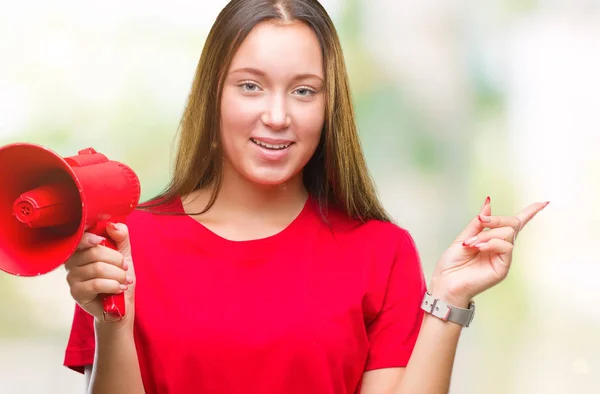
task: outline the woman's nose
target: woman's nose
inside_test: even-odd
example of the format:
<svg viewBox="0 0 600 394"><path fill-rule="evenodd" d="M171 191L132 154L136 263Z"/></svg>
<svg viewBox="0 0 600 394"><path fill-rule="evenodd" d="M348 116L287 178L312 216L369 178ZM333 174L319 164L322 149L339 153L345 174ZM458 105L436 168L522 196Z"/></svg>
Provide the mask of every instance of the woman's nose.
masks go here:
<svg viewBox="0 0 600 394"><path fill-rule="evenodd" d="M285 98L277 96L270 100L268 106L263 113L261 119L264 124L270 128L276 131L289 127L291 123L291 118L287 110L286 105Z"/></svg>

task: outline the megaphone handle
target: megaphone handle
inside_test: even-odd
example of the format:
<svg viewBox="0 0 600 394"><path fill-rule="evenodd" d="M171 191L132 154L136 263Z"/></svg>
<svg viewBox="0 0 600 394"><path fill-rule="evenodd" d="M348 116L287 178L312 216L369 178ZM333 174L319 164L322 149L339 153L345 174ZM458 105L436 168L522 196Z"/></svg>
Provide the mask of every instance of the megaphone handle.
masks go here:
<svg viewBox="0 0 600 394"><path fill-rule="evenodd" d="M124 292L117 294L107 294L101 296L103 302L104 318L107 321L121 321L125 316L126 312ZM100 244L114 250L118 250L117 245L108 236L106 232L107 221L103 223L97 223L94 227L89 229L88 232L101 236L106 240Z"/></svg>
<svg viewBox="0 0 600 394"><path fill-rule="evenodd" d="M104 312L104 319L107 321L119 321L125 317L126 309L125 305L124 292L118 294L111 294L103 295L102 297ZM103 245L112 249L118 250L116 245L110 238L106 237Z"/></svg>

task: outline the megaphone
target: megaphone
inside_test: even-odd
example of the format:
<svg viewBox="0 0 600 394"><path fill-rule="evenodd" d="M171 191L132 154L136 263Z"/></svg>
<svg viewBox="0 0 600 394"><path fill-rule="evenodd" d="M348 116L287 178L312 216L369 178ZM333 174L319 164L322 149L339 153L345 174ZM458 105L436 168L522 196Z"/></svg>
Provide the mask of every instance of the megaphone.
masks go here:
<svg viewBox="0 0 600 394"><path fill-rule="evenodd" d="M119 162L111 161L104 155L90 148L79 151L77 155L63 158L49 149L39 145L24 143L14 143L0 147L0 270L13 275L29 277L49 273L66 262L77 249L84 232L90 232L106 238L104 245L116 250L116 246L106 233L106 226L112 221L123 221L138 205L141 191L138 177L131 168ZM124 297L122 293L117 295L102 295L105 318L120 321L126 314Z"/></svg>

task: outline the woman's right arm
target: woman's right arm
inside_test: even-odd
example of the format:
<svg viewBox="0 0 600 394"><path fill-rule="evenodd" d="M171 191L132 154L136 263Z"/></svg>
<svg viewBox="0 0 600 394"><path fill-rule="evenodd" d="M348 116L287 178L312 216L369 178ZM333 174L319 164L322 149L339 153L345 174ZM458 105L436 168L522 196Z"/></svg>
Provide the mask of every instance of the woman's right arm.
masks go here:
<svg viewBox="0 0 600 394"><path fill-rule="evenodd" d="M94 317L95 351L93 365L85 366L86 394L144 394L144 390L133 333L134 312L135 274L132 260L127 227L122 224L107 227L107 233L117 245L118 251L100 245L103 239L87 232L82 239L79 249L65 265L68 272L67 278L73 298L81 308ZM120 322L105 322L103 316L103 306L100 294L117 294L125 292L126 315Z"/></svg>
<svg viewBox="0 0 600 394"><path fill-rule="evenodd" d="M118 323L105 323L95 322L96 348L93 366L85 367L87 388L86 394L116 394L120 393L135 394L144 394L144 390L140 371L138 358L134 340L132 327L123 326Z"/></svg>

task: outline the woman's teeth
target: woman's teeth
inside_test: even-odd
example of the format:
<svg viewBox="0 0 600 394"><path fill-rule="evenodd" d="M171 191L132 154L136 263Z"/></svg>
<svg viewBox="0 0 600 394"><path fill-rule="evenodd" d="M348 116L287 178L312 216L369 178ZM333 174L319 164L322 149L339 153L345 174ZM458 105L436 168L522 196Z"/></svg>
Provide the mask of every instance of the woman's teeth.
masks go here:
<svg viewBox="0 0 600 394"><path fill-rule="evenodd" d="M279 150L285 149L291 145L292 143L274 145L272 144L268 144L251 138L250 140L257 145L268 149Z"/></svg>

